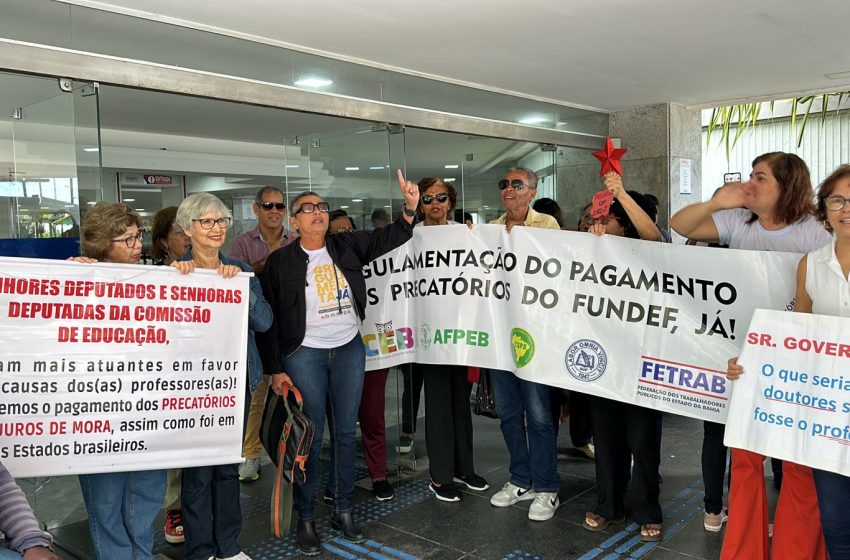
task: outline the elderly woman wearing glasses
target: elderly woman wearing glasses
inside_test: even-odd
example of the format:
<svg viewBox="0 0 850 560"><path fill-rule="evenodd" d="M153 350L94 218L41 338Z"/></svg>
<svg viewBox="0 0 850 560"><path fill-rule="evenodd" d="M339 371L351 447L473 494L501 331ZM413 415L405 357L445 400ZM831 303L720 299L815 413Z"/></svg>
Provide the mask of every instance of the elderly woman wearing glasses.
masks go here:
<svg viewBox="0 0 850 560"><path fill-rule="evenodd" d="M271 254L262 276L263 289L274 311L274 325L260 338L265 373L272 374L271 388L278 394L286 394L291 384L297 386L303 396L305 414L316 424L316 436L307 461L307 482L294 489L295 507L298 514L297 541L302 554L313 555L321 553L320 539L314 523L315 497L326 409L335 457L329 490L334 498L331 526L342 530L344 538L353 542L363 542L363 533L352 517L356 422L364 378L365 352L359 329L367 301L363 265L410 240L419 197L418 187L405 179L399 170L399 183L405 202L402 215L392 224L370 231L341 232L329 235L328 203L313 191L300 194L291 203L290 226L300 234L299 240Z"/></svg>
<svg viewBox="0 0 850 560"><path fill-rule="evenodd" d="M165 470L148 470L142 471L80 475L79 480L89 520L89 530L98 560L112 560L117 558L152 559L153 537L153 523L160 509L165 489ZM85 214L81 229L81 256L69 260L86 263L105 262L119 264L139 264L142 247L141 218L128 207L120 203L99 203Z"/></svg>
<svg viewBox="0 0 850 560"><path fill-rule="evenodd" d="M184 559L189 560L206 560L215 558L225 560L251 560L240 548L237 541L242 525L238 464L230 464L187 468L183 470L182 490L183 523L185 534ZM185 275L197 269L214 269L225 279L234 277L240 272L252 272L252 268L243 262L225 257L221 252L232 219L231 212L220 199L208 193L197 193L185 198L178 208L174 226L191 238L191 249L171 265ZM253 390L257 387L262 379L262 368L253 333L266 331L272 324L272 310L264 298L258 279L250 279L247 362L247 379L244 416L246 420Z"/></svg>

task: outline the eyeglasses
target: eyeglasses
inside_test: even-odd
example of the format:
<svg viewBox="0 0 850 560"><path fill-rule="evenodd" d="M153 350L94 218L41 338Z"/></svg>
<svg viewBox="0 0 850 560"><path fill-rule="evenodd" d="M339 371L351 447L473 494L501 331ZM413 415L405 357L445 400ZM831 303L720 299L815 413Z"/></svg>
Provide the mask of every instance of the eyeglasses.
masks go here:
<svg viewBox="0 0 850 560"><path fill-rule="evenodd" d="M827 210L832 211L839 211L843 209L848 202L850 202L850 198L846 198L839 196L831 196L825 199L825 205Z"/></svg>
<svg viewBox="0 0 850 560"><path fill-rule="evenodd" d="M294 216L301 212L309 214L317 210L322 213L329 213L329 204L326 202L313 203L305 202L293 213L293 217Z"/></svg>
<svg viewBox="0 0 850 560"><path fill-rule="evenodd" d="M273 202L268 202L263 202L258 205L264 209L264 210L269 211L273 209L277 209L278 211L282 211L286 209L286 204L282 202L277 203Z"/></svg>
<svg viewBox="0 0 850 560"><path fill-rule="evenodd" d="M420 199L424 205L428 205L432 204L435 200L439 203L444 203L449 199L449 195L446 193L440 193L436 195L423 195Z"/></svg>
<svg viewBox="0 0 850 560"><path fill-rule="evenodd" d="M198 223L202 229L207 230L211 230L216 224L222 229L228 228L230 224L232 219L228 217L220 217L222 218L214 219L209 218L201 219L193 219L192 221Z"/></svg>
<svg viewBox="0 0 850 560"><path fill-rule="evenodd" d="M142 242L144 234L144 230L139 230L135 235L124 238L118 239L113 239L111 243L125 243L128 248L134 247L138 242Z"/></svg>
<svg viewBox="0 0 850 560"><path fill-rule="evenodd" d="M504 190L510 187L517 191L521 190L524 188L532 188L531 186L518 179L516 179L509 181L507 179L503 179L498 182L498 186L499 190Z"/></svg>

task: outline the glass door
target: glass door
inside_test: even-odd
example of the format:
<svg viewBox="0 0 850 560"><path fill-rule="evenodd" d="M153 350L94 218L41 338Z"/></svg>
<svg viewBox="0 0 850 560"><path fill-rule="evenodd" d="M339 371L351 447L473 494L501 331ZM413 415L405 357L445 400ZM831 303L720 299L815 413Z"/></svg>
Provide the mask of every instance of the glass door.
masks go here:
<svg viewBox="0 0 850 560"><path fill-rule="evenodd" d="M2 254L59 258L75 254L81 216L90 205L101 199L100 144L99 140L97 87L88 83L78 83L57 79L52 96L14 107L10 111L12 155L9 179L0 195L0 215L10 217L0 223L0 237L15 241L7 242Z"/></svg>

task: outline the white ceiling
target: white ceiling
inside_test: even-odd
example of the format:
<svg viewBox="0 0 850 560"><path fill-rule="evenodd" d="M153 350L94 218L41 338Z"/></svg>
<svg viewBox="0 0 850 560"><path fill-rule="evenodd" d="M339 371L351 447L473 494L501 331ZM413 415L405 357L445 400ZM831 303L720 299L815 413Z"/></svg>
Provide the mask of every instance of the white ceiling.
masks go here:
<svg viewBox="0 0 850 560"><path fill-rule="evenodd" d="M845 0L713 0L599 0L594 2L574 0L504 0L401 2L382 0L331 0L293 3L274 0L206 0L202 2L175 2L171 0L109 0L105 4L88 0L64 0L89 6L146 11L156 15L247 34L371 63L561 102L610 111L668 101L693 106L705 106L728 100L781 96L793 93L850 89L850 76L835 80L825 77L828 73L850 72L850 50L846 46L850 3Z"/></svg>

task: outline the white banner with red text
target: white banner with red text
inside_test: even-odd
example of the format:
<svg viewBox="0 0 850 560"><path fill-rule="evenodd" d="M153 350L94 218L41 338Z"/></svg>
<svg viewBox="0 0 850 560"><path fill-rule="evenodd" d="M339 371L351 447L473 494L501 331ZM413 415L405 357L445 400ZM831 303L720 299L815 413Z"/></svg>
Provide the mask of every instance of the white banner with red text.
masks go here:
<svg viewBox="0 0 850 560"><path fill-rule="evenodd" d="M240 462L245 394L248 305L248 274L226 280L209 270L182 275L172 268L129 265L90 264L32 259L0 258L0 346L0 460L14 476L26 477L185 467Z"/></svg>
<svg viewBox="0 0 850 560"><path fill-rule="evenodd" d="M706 420L725 422L729 395L725 372L727 359L738 353L745 329L755 308L787 309L793 305L795 269L800 255L719 249L657 243L583 233L516 227L509 234L503 226L487 225L470 228L461 226L416 227L412 241L370 264L366 269L369 307L362 330L369 370L410 362L458 364L514 371L521 378Z"/></svg>
<svg viewBox="0 0 850 560"><path fill-rule="evenodd" d="M744 367L744 374L732 384L734 388L724 440L727 446L744 449L815 468L850 476L850 319L810 314L789 314L766 310L756 310L738 363Z"/></svg>

